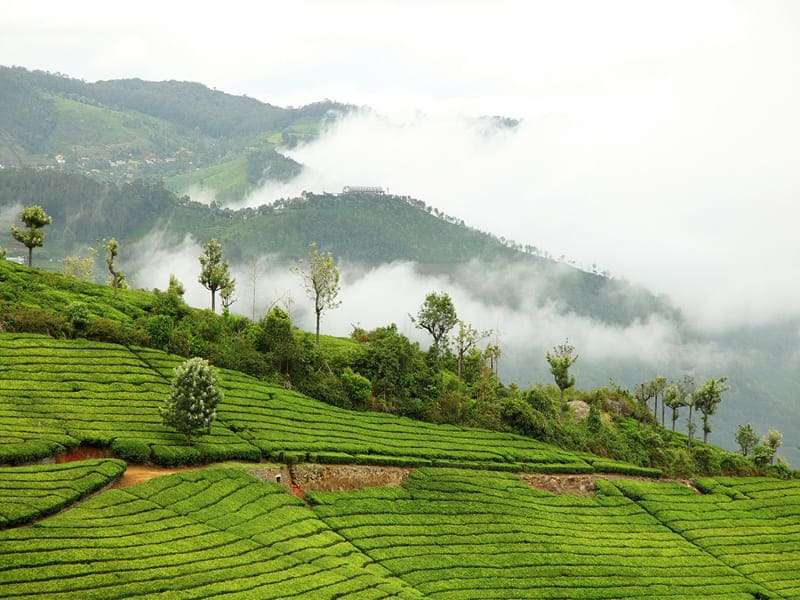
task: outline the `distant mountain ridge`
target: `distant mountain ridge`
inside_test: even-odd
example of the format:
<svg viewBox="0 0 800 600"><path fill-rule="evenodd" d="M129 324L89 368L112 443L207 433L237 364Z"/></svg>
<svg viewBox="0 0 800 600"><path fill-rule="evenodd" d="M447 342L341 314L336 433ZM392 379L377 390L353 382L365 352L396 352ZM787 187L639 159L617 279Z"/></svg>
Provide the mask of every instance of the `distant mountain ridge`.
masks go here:
<svg viewBox="0 0 800 600"><path fill-rule="evenodd" d="M107 80L91 83L61 75L15 67L0 67L0 165L7 167L32 166L79 173L118 183L144 177L163 178L167 186L176 191L195 186L208 187L223 201L240 199L266 179L285 180L297 175L303 166L275 151L278 146L290 147L316 137L325 124L358 109L354 106L326 100L297 108L282 108L245 96L231 95L194 82L172 81L151 82L138 79Z"/></svg>

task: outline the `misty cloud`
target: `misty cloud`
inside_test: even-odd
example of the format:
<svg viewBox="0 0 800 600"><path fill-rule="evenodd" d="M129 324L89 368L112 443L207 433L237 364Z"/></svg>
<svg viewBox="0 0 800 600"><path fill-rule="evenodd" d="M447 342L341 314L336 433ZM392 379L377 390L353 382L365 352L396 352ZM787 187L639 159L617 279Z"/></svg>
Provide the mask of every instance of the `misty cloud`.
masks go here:
<svg viewBox="0 0 800 600"><path fill-rule="evenodd" d="M478 328L498 332L506 357L503 363L506 374L526 385L535 380L542 368L530 369L523 363L533 356L541 363L544 351L567 338L578 347L583 361L590 363L629 363L664 372L678 372L689 366L700 371L720 371L728 365L732 357L712 343L688 340L675 322L656 316L621 327L559 310L554 304L541 304L537 290L544 282L527 276L517 267L502 271L475 263L470 265L469 272L457 274L458 279L420 274L412 263L394 263L372 268L355 265L342 265L341 307L323 315L322 332L347 337L355 325L369 329L395 322L402 333L428 347L428 336L413 326L408 315L415 312L427 293L433 290L447 291L453 298L460 316ZM130 254L140 258L126 265L136 286L165 289L170 273L175 273L185 285L187 302L198 307L209 307L209 292L198 283L200 244L188 236L177 245L168 242L157 232L144 239ZM251 317L253 296L252 275L255 266L256 295L255 313L258 318L273 303L289 304L297 324L307 330L313 329L314 320L298 276L290 271L286 262L268 256L250 264L235 264L230 267L237 281L238 301L231 310ZM512 291L515 297L526 299L513 308L501 302L491 302L476 294L474 283L487 277L502 289Z"/></svg>
<svg viewBox="0 0 800 600"><path fill-rule="evenodd" d="M800 316L800 246L796 244L797 192L800 188L800 165L793 139L800 139L800 119L770 113L759 124L745 123L747 144L742 143L743 128L737 108L699 104L689 117L672 104L652 101L660 88L635 95L619 106L541 115L525 120L517 130L497 130L487 136L484 125L471 119L418 116L406 121L370 114L354 115L333 126L317 141L293 150L292 157L308 166L299 177L285 184L269 183L247 198L251 206L309 191L339 191L343 185L381 185L396 193L411 195L464 220L470 225L546 249L554 255L566 254L586 265L593 263L673 298L696 327L712 331Z"/></svg>

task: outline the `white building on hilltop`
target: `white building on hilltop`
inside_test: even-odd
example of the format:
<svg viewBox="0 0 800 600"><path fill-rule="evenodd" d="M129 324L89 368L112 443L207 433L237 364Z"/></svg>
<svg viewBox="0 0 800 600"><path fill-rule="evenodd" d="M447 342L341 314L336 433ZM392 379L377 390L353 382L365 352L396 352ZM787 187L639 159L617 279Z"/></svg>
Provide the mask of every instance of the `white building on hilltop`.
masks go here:
<svg viewBox="0 0 800 600"><path fill-rule="evenodd" d="M384 188L377 186L344 186L342 192L343 194L352 193L362 193L379 194L383 194L387 192Z"/></svg>

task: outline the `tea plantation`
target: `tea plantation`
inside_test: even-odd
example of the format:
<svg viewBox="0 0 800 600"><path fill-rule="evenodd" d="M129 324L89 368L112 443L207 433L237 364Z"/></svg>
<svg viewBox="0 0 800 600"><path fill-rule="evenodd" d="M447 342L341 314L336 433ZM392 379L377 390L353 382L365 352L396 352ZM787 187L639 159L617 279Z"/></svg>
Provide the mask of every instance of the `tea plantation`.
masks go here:
<svg viewBox="0 0 800 600"><path fill-rule="evenodd" d="M210 468L156 478L135 487L105 491L74 507L29 526L0 530L0 597L64 599L335 598L662 598L763 599L798 598L797 550L800 545L796 498L800 496L800 483L771 480L709 480L703 483L711 493L701 495L680 484L601 481L597 496L556 495L530 488L511 473L433 468L416 469L403 486L346 492L312 492L305 503L278 485L260 481L238 468Z"/></svg>
<svg viewBox="0 0 800 600"><path fill-rule="evenodd" d="M709 493L699 497L681 486L654 485L638 482L616 482L616 487L663 523L701 549L782 597L787 598L800 598L800 480L787 481L764 478L727 478L701 479L698 484Z"/></svg>
<svg viewBox="0 0 800 600"><path fill-rule="evenodd" d="M82 340L59 340L35 334L0 334L0 463L22 463L40 459L79 444L110 446L117 456L128 460L169 465L191 464L235 459L256 461L265 458L288 462L307 461L426 466L430 465L546 472L621 472L657 476L659 471L604 460L588 454L565 451L523 436L426 423L379 413L347 411L268 384L237 372L222 370L219 377L226 396L210 434L202 436L192 445L163 425L157 409L169 392L169 377L182 359L155 350Z"/></svg>
<svg viewBox="0 0 800 600"><path fill-rule="evenodd" d="M606 483L612 494L589 497L558 495L531 489L511 474L424 469L415 471L404 488L374 489L348 493L315 493L316 511L323 521L385 568L431 598L739 598L780 597L708 551L676 533L647 510ZM800 542L800 533L793 533L793 544ZM690 495L703 505L706 498ZM662 484L652 484L651 489L659 489Z"/></svg>
<svg viewBox="0 0 800 600"><path fill-rule="evenodd" d="M0 528L26 522L60 510L84 496L103 487L122 474L125 469L125 463L120 460L90 460L72 463L0 468Z"/></svg>
<svg viewBox="0 0 800 600"><path fill-rule="evenodd" d="M421 598L420 593L394 577L321 522L307 506L275 484L265 484L241 472L224 469L210 469L202 472L160 477L134 488L110 490L72 509L34 525L0 532L0 598L94 599L145 598L157 599L224 598L352 598L356 599Z"/></svg>

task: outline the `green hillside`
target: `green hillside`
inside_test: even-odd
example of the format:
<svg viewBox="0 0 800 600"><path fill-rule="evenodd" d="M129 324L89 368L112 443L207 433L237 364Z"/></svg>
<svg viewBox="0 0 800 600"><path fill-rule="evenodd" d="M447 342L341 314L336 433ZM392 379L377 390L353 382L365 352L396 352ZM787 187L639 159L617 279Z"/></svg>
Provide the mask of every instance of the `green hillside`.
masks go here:
<svg viewBox="0 0 800 600"><path fill-rule="evenodd" d="M135 79L88 82L45 72L0 66L0 165L5 168L32 166L70 173L82 173L102 180L124 183L136 178L165 178L170 189L181 192L193 186L203 187L220 201L239 201L251 190L269 179L282 181L299 173L302 166L274 151L277 146L289 146L315 138L325 123L356 108L328 101L297 108L280 108L247 97L227 94L196 83L172 81L150 82Z"/></svg>
<svg viewBox="0 0 800 600"><path fill-rule="evenodd" d="M157 409L169 394L169 377L182 359L154 350L78 340L64 341L38 335L0 334L0 462L20 463L40 459L81 444L108 446L124 459L173 465L236 459L251 460L272 459L284 462L329 462L397 465L435 465L527 471L570 472L616 471L658 476L658 471L608 461L587 454L567 452L529 438L467 428L423 423L384 414L343 410L232 371L221 372L221 382L225 395L211 432L192 445L163 424Z"/></svg>
<svg viewBox="0 0 800 600"><path fill-rule="evenodd" d="M103 492L76 507L26 527L0 531L0 595L5 598L29 597L55 599L90 598L297 598L322 599L437 598L441 599L530 598L713 598L722 600L787 599L799 597L797 551L800 533L791 523L800 518L799 483L765 479L727 479L704 483L715 488L702 495L681 484L599 481L596 496L557 495L529 487L512 474L428 468L415 470L402 487L371 488L347 492L313 492L304 503L279 484L261 482L238 468L228 467L164 476L134 487Z"/></svg>
<svg viewBox="0 0 800 600"><path fill-rule="evenodd" d="M740 571L671 529L636 502L621 495L608 482L600 486L613 492L592 497L557 495L531 489L514 476L498 474L481 475L460 471L418 470L402 488L371 489L358 492L314 493L315 511L325 523L383 567L430 598L761 598L784 597L750 580L751 569ZM710 498L694 496L684 486L655 484L650 487L667 495L677 493L703 507ZM799 531L777 532L770 540L791 545L800 542ZM763 574L781 572L784 566L760 565ZM784 504L786 511L798 516L798 504ZM800 490L797 483L785 485Z"/></svg>
<svg viewBox="0 0 800 600"><path fill-rule="evenodd" d="M159 291L117 290L56 273L30 269L0 260L0 329L22 335L17 343L9 336L8 358L9 389L27 389L22 372L53 372L52 400L67 392L80 401L98 397L90 383L95 379L115 385L105 390L121 400L135 391L148 417L134 428L148 428L145 440L122 442L126 456L170 464L195 461L254 457L278 452L345 452L337 460L361 460L360 454L382 455L381 461L425 464L426 457L417 452L366 450L360 443L386 445L386 441L366 437L350 450L342 438L339 445L311 444L288 437L276 448L269 438L274 416L286 430L285 416L230 415L237 423L217 431L196 448L176 448L169 437L165 439L155 411L177 358L159 352L150 358L150 349L163 350L185 357L200 356L225 369L249 374L244 386L256 385L256 397L305 395L326 403L319 413L297 405L311 429L316 421L337 429L341 414L373 415L365 418L376 427L386 415L371 413L337 413L337 408L370 409L417 419L415 427L429 427L422 420L458 428L468 427L520 434L577 452L579 460L551 461L504 455L512 470L528 463L556 462L575 470L586 470L584 452L602 456L611 463L598 470L615 470L619 461L683 476L695 474L749 474L756 470L751 460L696 441L688 448L686 436L653 424L653 414L628 391L614 385L585 390L569 389L565 398L583 401L593 408L599 421L559 418L560 397L556 386L520 387L500 382L477 355L462 380L456 375L455 358L432 362L429 355L390 326L359 332L351 339L323 337L318 346L312 336L285 323L288 340L275 347L266 318L253 323L248 318L189 308L177 295ZM98 440L105 446L120 437L137 438L115 428L119 422L90 426L80 411L91 407L83 405L60 407L60 403L18 406L10 401L19 425L8 430L8 436L23 444L10 455L48 456L59 446ZM109 351L104 369L85 368L84 385L59 383L60 372L71 362L90 361L104 347ZM369 397L353 396L352 378L366 385ZM67 433L59 422L63 412L76 420ZM32 332L66 340L25 341ZM237 429L241 418L250 435L245 439ZM131 379L131 387L113 379L117 374ZM56 428L42 430L41 423L52 422ZM60 355L75 356L62 364ZM34 352L27 345L44 347ZM99 398L110 399L101 389ZM286 392L288 383L296 392Z"/></svg>

